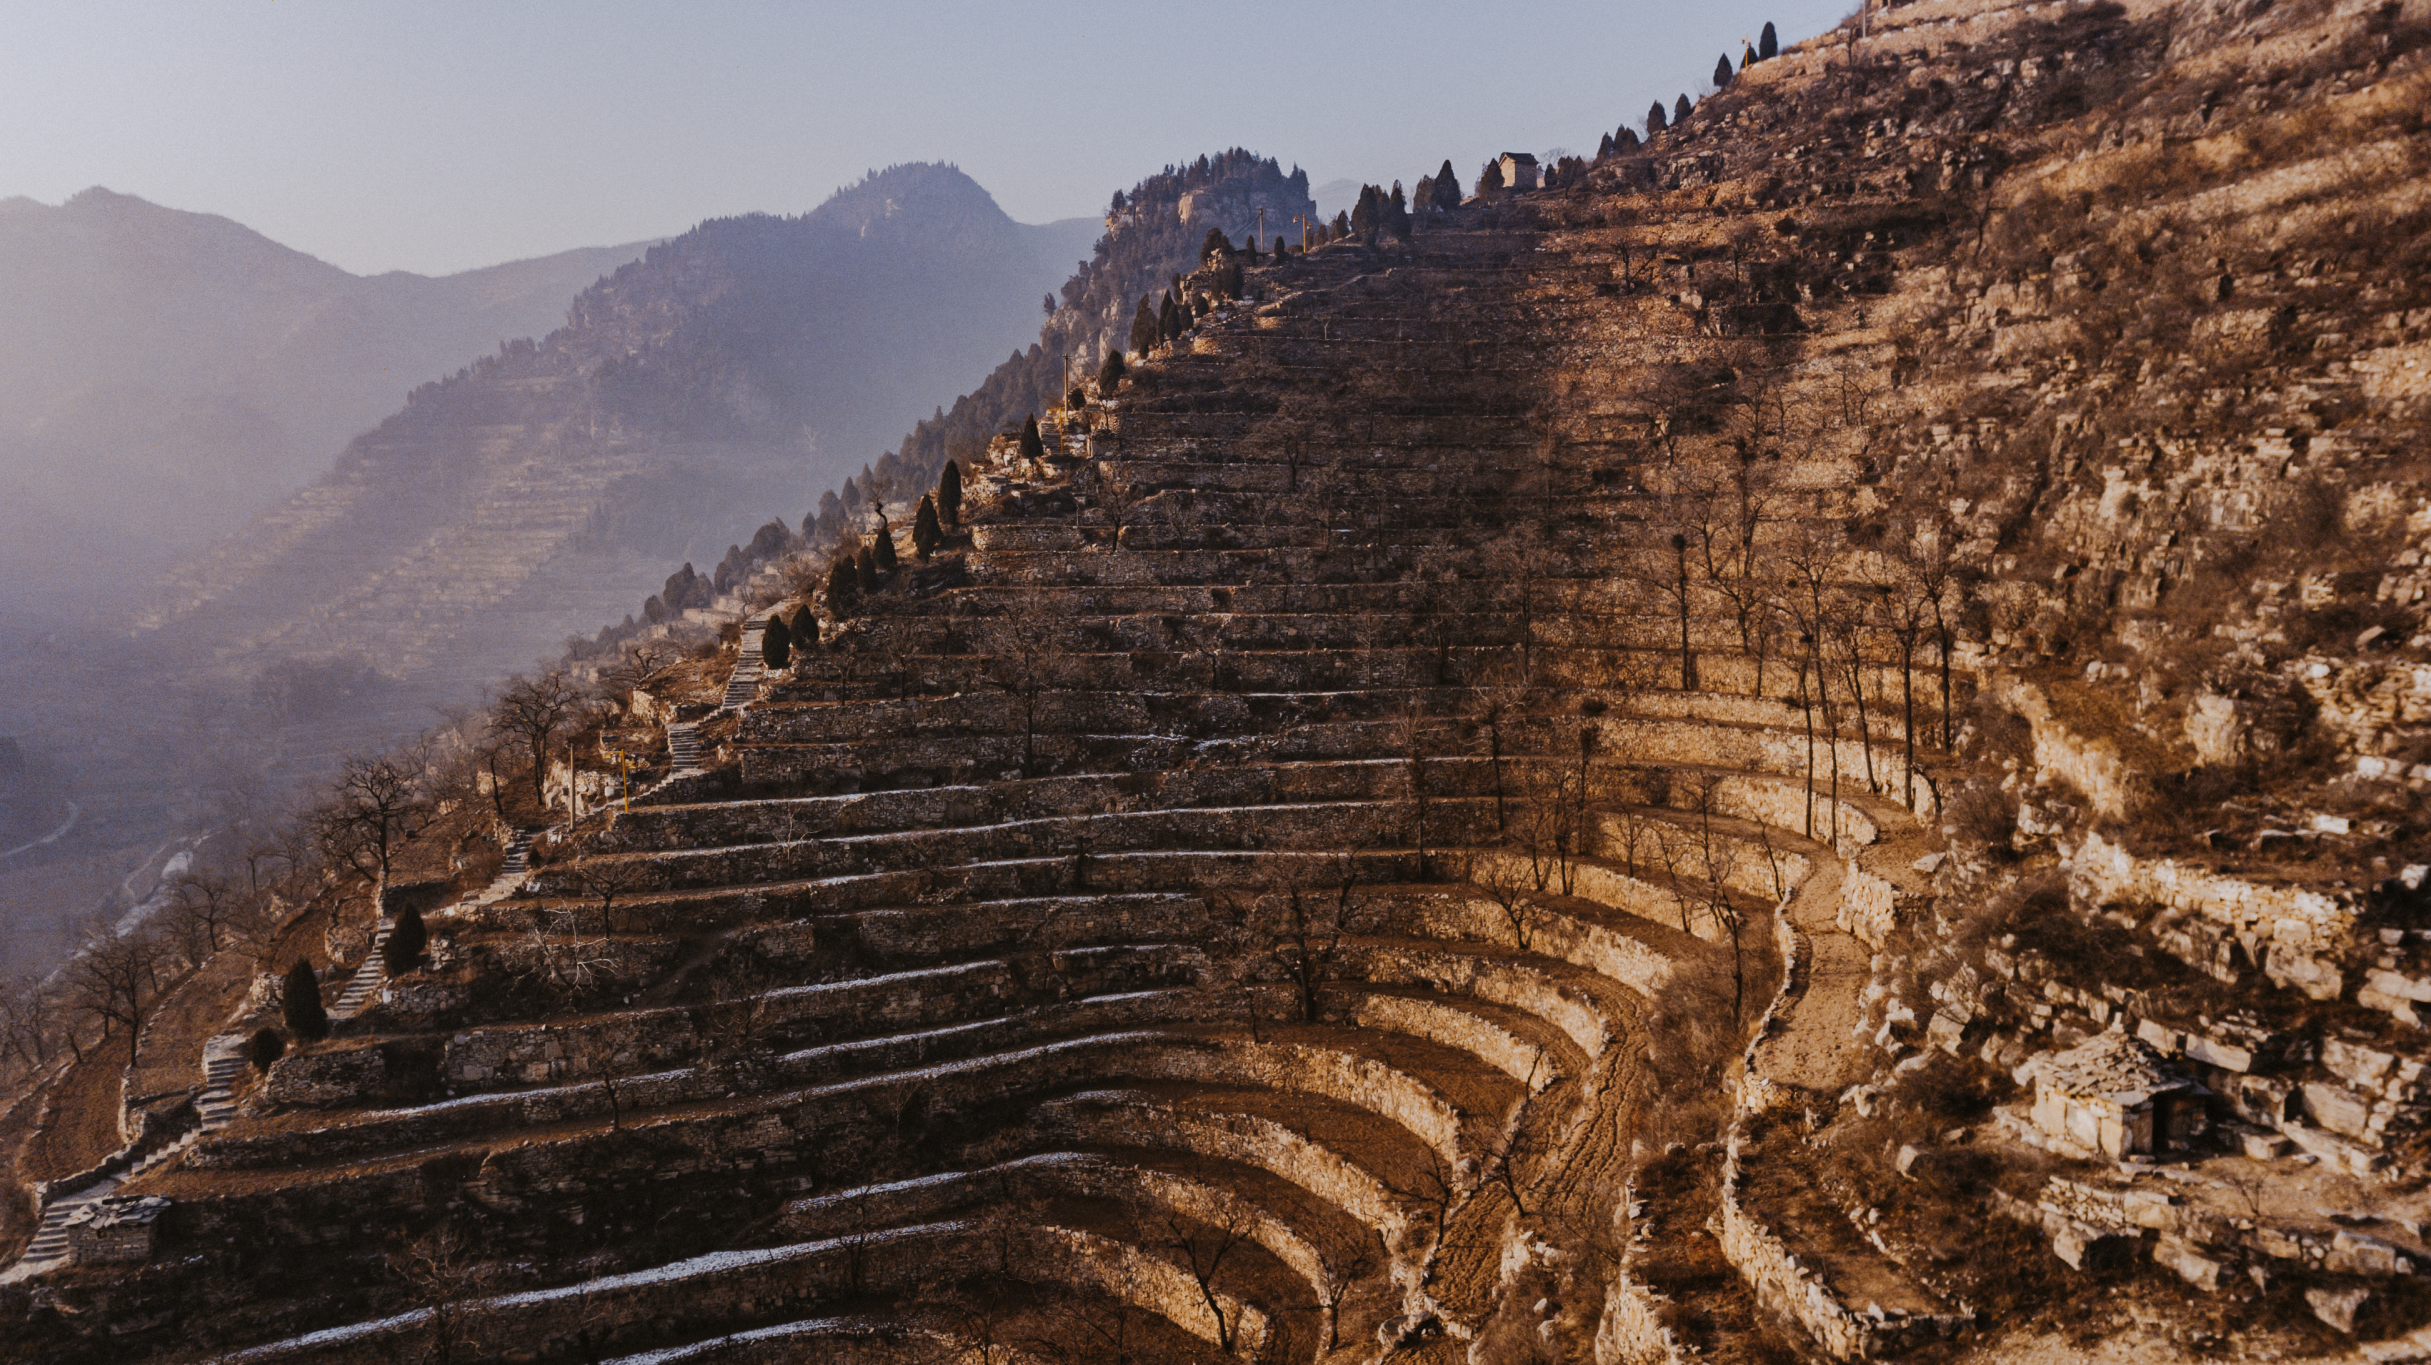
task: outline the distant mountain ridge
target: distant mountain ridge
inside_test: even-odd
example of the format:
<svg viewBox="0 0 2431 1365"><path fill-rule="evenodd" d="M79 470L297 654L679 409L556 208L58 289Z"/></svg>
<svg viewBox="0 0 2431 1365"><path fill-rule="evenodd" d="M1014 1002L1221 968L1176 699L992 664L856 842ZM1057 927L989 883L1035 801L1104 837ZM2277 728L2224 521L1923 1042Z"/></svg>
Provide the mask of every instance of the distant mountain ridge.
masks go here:
<svg viewBox="0 0 2431 1365"><path fill-rule="evenodd" d="M373 425L412 385L458 366L467 355L555 326L578 290L643 251L645 244L588 248L436 278L400 272L358 277L217 215L186 212L94 187L55 207L18 197L0 201L0 605L40 613L95 599L223 533L322 472L346 441Z"/></svg>
<svg viewBox="0 0 2431 1365"><path fill-rule="evenodd" d="M460 688L480 684L560 643L569 627L629 612L680 557L713 561L735 533L777 515L799 520L817 490L862 463L893 433L1036 331L1042 294L1064 278L1098 224L1017 225L959 169L927 163L878 171L803 216L750 215L706 222L604 278L572 302L565 325L539 341L517 340L446 378L414 388L403 407L350 444L329 474L174 573L140 624L174 627L242 668L280 657L360 656L394 676Z"/></svg>

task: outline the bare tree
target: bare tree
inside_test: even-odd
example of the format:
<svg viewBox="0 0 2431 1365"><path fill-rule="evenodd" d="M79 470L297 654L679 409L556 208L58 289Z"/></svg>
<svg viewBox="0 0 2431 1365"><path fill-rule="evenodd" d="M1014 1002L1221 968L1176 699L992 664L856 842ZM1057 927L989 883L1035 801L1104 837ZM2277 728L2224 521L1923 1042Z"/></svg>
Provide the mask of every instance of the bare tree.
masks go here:
<svg viewBox="0 0 2431 1365"><path fill-rule="evenodd" d="M1287 917L1272 937L1269 953L1294 987L1302 1023L1316 1023L1322 1012L1322 990L1332 981L1344 938L1358 906L1352 892L1351 870L1346 865L1340 887L1330 906L1295 887L1286 892Z"/></svg>
<svg viewBox="0 0 2431 1365"><path fill-rule="evenodd" d="M1762 695L1770 621L1768 606L1770 586L1756 541L1769 516L1773 493L1755 460L1739 460L1726 488L1701 490L1696 494L1697 514L1690 520L1689 535L1708 586L1729 604L1743 651L1756 658L1755 692Z"/></svg>
<svg viewBox="0 0 2431 1365"><path fill-rule="evenodd" d="M1348 1247L1330 1247L1321 1252L1320 1283L1321 1305L1326 1315L1326 1351L1340 1349L1339 1316L1343 1301L1351 1288L1374 1272L1377 1264L1373 1246L1363 1237Z"/></svg>
<svg viewBox="0 0 2431 1365"><path fill-rule="evenodd" d="M1163 1221L1162 1248L1173 1252L1194 1281L1216 1326L1218 1349L1229 1352L1235 1348L1239 1322L1236 1312L1228 1309L1216 1284L1224 1263L1251 1240L1250 1227L1239 1215L1228 1215L1221 1223L1196 1223L1169 1214Z"/></svg>
<svg viewBox="0 0 2431 1365"><path fill-rule="evenodd" d="M1426 739L1426 719L1414 698L1405 705L1399 726L1405 757L1405 781L1412 812L1412 830L1418 857L1418 874L1421 882L1430 878L1426 765L1428 759Z"/></svg>
<svg viewBox="0 0 2431 1365"><path fill-rule="evenodd" d="M1480 859L1470 881L1495 905L1519 950L1530 951L1537 932L1552 916L1537 898L1537 889L1531 886L1532 877L1521 869L1515 857L1506 851L1495 851Z"/></svg>
<svg viewBox="0 0 2431 1365"><path fill-rule="evenodd" d="M648 885L650 878L648 864L637 859L613 858L592 858L575 865L568 874L569 882L582 894L599 902L602 938L613 937L615 932L612 915L614 903Z"/></svg>
<svg viewBox="0 0 2431 1365"><path fill-rule="evenodd" d="M105 1034L115 1027L125 1028L129 1066L134 1064L141 1030L165 989L164 975L174 967L174 957L166 936L149 926L137 926L121 934L105 920L89 926L83 943L68 969L67 980L71 999L82 1013L101 1022Z"/></svg>
<svg viewBox="0 0 2431 1365"><path fill-rule="evenodd" d="M1506 657L1477 668L1470 682L1473 714L1486 735L1495 797L1496 830L1500 832L1508 829L1508 803L1505 767L1507 730L1524 712L1530 689L1515 676L1515 670Z"/></svg>
<svg viewBox="0 0 2431 1365"><path fill-rule="evenodd" d="M1034 593L1024 592L1013 596L999 613L981 626L979 645L987 656L984 678L991 685L1016 699L1022 710L1024 742L1023 775L1038 776L1037 743L1039 699L1053 681L1058 653L1053 632L1057 618Z"/></svg>
<svg viewBox="0 0 2431 1365"><path fill-rule="evenodd" d="M493 1280L496 1268L476 1259L471 1242L443 1223L388 1257L389 1268L427 1309L430 1332L427 1359L433 1365L453 1365L459 1358L471 1360L481 1348L470 1332L469 1313L473 1301Z"/></svg>
<svg viewBox="0 0 2431 1365"><path fill-rule="evenodd" d="M385 893L399 852L438 817L429 788L431 769L428 743L418 741L383 756L347 758L330 799L315 816L317 836L324 852L350 865L375 887L375 901Z"/></svg>
<svg viewBox="0 0 2431 1365"><path fill-rule="evenodd" d="M617 971L606 938L587 938L582 933L580 912L569 908L535 908L527 931L500 954L507 971L533 981L562 998L578 997L593 991Z"/></svg>
<svg viewBox="0 0 2431 1365"><path fill-rule="evenodd" d="M1914 654L1920 639L1932 620L1932 608L1912 580L1902 584L1885 583L1877 586L1888 627L1900 652L1902 691L1902 735L1904 751L1903 803L1913 808L1915 800L1915 708L1913 690Z"/></svg>
<svg viewBox="0 0 2431 1365"><path fill-rule="evenodd" d="M198 962L220 949L223 936L232 936L244 897L242 889L233 885L224 874L208 869L183 873L169 888L174 898L169 908L169 922L183 942L186 956Z"/></svg>
<svg viewBox="0 0 2431 1365"><path fill-rule="evenodd" d="M14 1057L25 1070L38 1071L48 1066L56 1048L64 1041L80 1056L72 1028L62 1017L61 1002L42 980L29 975L19 977L0 992L0 1057Z"/></svg>
<svg viewBox="0 0 2431 1365"><path fill-rule="evenodd" d="M545 776L550 747L560 732L570 724L582 701L582 693L561 670L552 670L534 678L520 677L513 679L498 700L496 711L498 726L518 738L531 757L531 787L535 803L545 804Z"/></svg>
<svg viewBox="0 0 2431 1365"><path fill-rule="evenodd" d="M1707 921L1721 931L1730 945L1733 976L1733 1018L1743 1014L1746 992L1746 957L1742 943L1744 919L1732 898L1729 883L1736 872L1742 846L1726 838L1717 838L1714 823L1722 777L1710 774L1699 781L1697 788L1698 831L1702 866L1698 884Z"/></svg>

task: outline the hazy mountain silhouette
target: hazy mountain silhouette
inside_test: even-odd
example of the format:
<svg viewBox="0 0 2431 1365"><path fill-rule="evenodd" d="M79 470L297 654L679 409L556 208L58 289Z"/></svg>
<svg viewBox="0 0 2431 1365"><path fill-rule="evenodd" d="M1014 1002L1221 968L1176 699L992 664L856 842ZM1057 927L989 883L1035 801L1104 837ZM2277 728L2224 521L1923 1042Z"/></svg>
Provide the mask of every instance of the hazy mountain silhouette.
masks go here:
<svg viewBox="0 0 2431 1365"><path fill-rule="evenodd" d="M0 609L37 615L120 600L178 553L197 548L324 472L345 442L393 411L409 389L508 339L556 326L577 291L641 252L644 244L591 248L436 278L401 272L357 277L216 215L183 212L94 187L53 208L25 198L0 199L0 473Z"/></svg>
<svg viewBox="0 0 2431 1365"><path fill-rule="evenodd" d="M1094 218L1036 227L1013 223L982 188L955 168L927 163L878 172L801 217L754 215L705 222L581 293L562 327L539 342L518 341L411 395L403 408L348 445L332 472L176 572L139 619L209 646L233 667L256 668L281 657L357 657L394 678L469 688L554 649L571 629L628 613L682 559L713 563L737 533L776 515L798 523L819 491L872 458L886 441L1037 332L1042 296L1064 279L1101 227Z"/></svg>

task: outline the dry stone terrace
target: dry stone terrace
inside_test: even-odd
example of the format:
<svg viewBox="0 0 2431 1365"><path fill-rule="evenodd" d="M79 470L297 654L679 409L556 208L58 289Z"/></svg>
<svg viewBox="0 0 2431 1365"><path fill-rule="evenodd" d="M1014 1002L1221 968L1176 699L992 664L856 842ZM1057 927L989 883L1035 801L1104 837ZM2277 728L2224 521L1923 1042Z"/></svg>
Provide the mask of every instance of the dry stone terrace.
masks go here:
<svg viewBox="0 0 2431 1365"><path fill-rule="evenodd" d="M782 1354L891 1313L964 1341L991 1331L1000 1276L1077 1321L1280 1360L1372 1351L1378 1330L1459 1342L1488 1325L1498 1272L1470 1243L1516 1218L1610 1223L1614 1156L1654 997L1676 972L1769 953L1773 912L1814 875L1903 815L1858 795L1869 767L1884 790L1903 760L1888 707L1815 749L1845 788L1810 798L1790 663L1741 657L1731 625L1697 611L1698 690L1678 691L1676 634L1626 578L1645 493L1598 490L1582 444L1539 461L1532 362L1476 366L1474 338L1548 339L1619 322L1592 282L1610 263L1538 229L1444 229L1382 256L1336 248L1278 272L1268 305L1207 326L1135 387L1063 422L1072 514L1014 519L1016 483L972 507L961 586L834 623L834 643L758 689L704 783L617 817L515 898L438 915L439 957L338 1042L279 1063L297 1103L209 1136L167 1182L191 1234L246 1244L313 1215L384 1232L322 1240L348 1290L253 1317L346 1330L254 1350L246 1359L371 1359L444 1329L379 1274L374 1257L441 1217L525 1258L533 1291L462 1303L492 1349L538 1359L709 1346L742 1327ZM593 979L501 1017L483 986L548 953L589 958ZM1338 391L1348 363L1397 376L1401 412ZM614 907L584 906L585 869L634 869ZM961 1318L887 1307L916 1286L940 1287ZM1257 434L1278 404L1298 413L1282 459ZM1859 675L1881 696L1898 673L1876 659Z"/></svg>

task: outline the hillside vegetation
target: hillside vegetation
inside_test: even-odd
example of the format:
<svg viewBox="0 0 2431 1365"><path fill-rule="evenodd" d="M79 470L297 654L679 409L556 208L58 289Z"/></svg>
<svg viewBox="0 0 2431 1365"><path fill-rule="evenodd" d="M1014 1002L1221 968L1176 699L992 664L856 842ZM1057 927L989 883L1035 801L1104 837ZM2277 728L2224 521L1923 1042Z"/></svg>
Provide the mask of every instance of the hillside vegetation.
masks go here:
<svg viewBox="0 0 2431 1365"><path fill-rule="evenodd" d="M440 886L428 911L330 892L329 969L234 999L221 1037L289 1036L122 1187L108 1246L61 1230L6 1277L18 1358L366 1361L1649 1361L2431 1358L2424 1080L2423 611L2428 13L2421 5L1926 2L1715 72L1720 91L1537 189L1367 212L1314 251L1250 261L1216 242L1104 366L935 485L873 484L890 509L759 580L761 595L679 663L674 625L634 632L603 665L597 706L529 748L532 806L449 827L461 860L520 823L555 821L485 894ZM401 768L400 809L465 821L465 759ZM651 753L628 809L603 764Z"/></svg>

